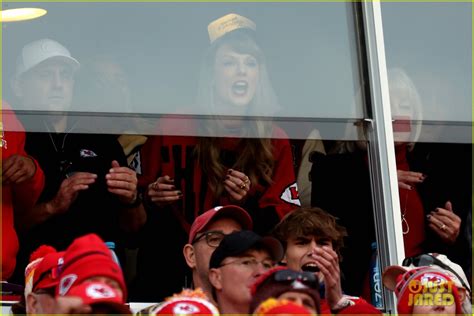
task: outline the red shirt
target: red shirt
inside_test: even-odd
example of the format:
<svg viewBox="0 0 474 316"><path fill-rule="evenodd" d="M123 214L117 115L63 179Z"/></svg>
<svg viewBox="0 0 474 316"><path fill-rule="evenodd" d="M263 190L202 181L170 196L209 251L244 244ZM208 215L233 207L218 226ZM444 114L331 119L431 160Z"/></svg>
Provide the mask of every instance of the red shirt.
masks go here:
<svg viewBox="0 0 474 316"><path fill-rule="evenodd" d="M22 212L32 208L42 191L44 184L44 176L43 172L35 160L36 168L36 172L32 178L20 184L12 185L2 185L2 232L1 273L1 280L6 280L10 277L14 270L16 262L16 255L19 247L17 235L14 226L14 211L18 211ZM9 105L2 101L1 138L1 144L2 162L6 159L15 154L27 156L24 149L25 137L24 128L15 116Z"/></svg>

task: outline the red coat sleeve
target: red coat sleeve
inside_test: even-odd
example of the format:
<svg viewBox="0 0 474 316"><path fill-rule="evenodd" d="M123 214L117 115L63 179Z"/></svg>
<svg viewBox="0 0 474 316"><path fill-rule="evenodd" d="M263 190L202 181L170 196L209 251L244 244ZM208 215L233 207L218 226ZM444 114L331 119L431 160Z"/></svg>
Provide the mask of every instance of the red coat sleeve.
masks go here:
<svg viewBox="0 0 474 316"><path fill-rule="evenodd" d="M274 208L280 218L301 205L298 195L298 190L293 167L293 158L290 143L285 133L280 129L276 128L274 134L274 138L272 141L274 157L275 157L275 165L272 178L273 182L271 186L267 189L259 201L259 205L261 208L270 207Z"/></svg>
<svg viewBox="0 0 474 316"><path fill-rule="evenodd" d="M2 206L1 213L2 217L1 226L1 255L0 278L4 280L9 278L13 272L16 264L16 256L18 249L18 240L14 225L14 212L23 212L29 210L36 202L43 189L44 183L44 176L43 172L35 160L36 168L36 172L32 178L19 185L2 185ZM24 150L25 136L23 127L17 119L10 107L6 103L2 102L2 114L0 128L0 147L2 161L15 154L27 156Z"/></svg>
<svg viewBox="0 0 474 316"><path fill-rule="evenodd" d="M24 146L25 144L25 134L23 126L18 120L13 112L7 104L3 103L2 113L4 117L2 119L4 127L3 135L6 142L5 145L6 152L2 151L3 155L2 160L7 158L12 155L28 156L32 159L36 167L36 171L32 178L20 184L11 186L13 204L13 208L17 211L24 212L32 208L37 201L44 187L45 177L43 172L36 160L25 152Z"/></svg>
<svg viewBox="0 0 474 316"><path fill-rule="evenodd" d="M36 168L36 172L32 178L20 184L12 186L13 203L15 211L24 212L30 210L36 203L41 194L44 187L45 180L45 176L43 171L37 161L33 157L29 156L35 164ZM25 138L23 133L22 142L18 150L18 154L28 156L24 149L24 144Z"/></svg>

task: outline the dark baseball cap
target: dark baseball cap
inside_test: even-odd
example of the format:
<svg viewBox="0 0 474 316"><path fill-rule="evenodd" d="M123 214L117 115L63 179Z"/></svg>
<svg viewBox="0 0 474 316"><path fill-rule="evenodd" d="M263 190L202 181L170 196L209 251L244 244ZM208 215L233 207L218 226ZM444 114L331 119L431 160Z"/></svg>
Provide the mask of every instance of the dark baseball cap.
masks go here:
<svg viewBox="0 0 474 316"><path fill-rule="evenodd" d="M262 237L252 231L246 230L241 230L243 231L234 232L224 237L220 244L215 250L211 256L209 268L218 268L224 259L228 257L237 256L241 255L245 252L252 249L263 249L268 251L275 262L279 261L283 258L284 252L282 245L278 240L272 237Z"/></svg>

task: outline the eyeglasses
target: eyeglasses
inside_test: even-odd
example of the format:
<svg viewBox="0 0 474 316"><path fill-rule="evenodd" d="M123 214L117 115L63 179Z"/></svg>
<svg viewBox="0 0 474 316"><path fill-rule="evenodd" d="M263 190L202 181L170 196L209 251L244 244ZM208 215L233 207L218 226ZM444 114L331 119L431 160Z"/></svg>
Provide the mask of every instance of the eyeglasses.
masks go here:
<svg viewBox="0 0 474 316"><path fill-rule="evenodd" d="M266 270L268 270L272 268L275 264L272 260L266 259L268 260L259 261L256 259L252 257L245 257L236 260L221 264L220 267L226 266L227 265L236 264L247 268L250 270L254 271L258 269L258 265L260 264Z"/></svg>
<svg viewBox="0 0 474 316"><path fill-rule="evenodd" d="M404 259L402 263L403 266L409 266L412 264L417 267L426 266L431 266L436 265L454 274L461 283L464 288L469 294L470 295L471 293L469 289L469 287L459 275L452 268L433 256L428 254L423 254L416 257L409 257Z"/></svg>
<svg viewBox="0 0 474 316"><path fill-rule="evenodd" d="M227 235L219 231L208 231L198 236L193 240L192 244L196 243L204 238L205 238L207 245L214 248L217 248L223 239L223 238Z"/></svg>
<svg viewBox="0 0 474 316"><path fill-rule="evenodd" d="M288 269L284 269L286 270L280 270L274 273L274 280L280 282L289 282L298 281L308 286L313 288L317 288L319 284L318 280L314 274L309 272L300 272Z"/></svg>

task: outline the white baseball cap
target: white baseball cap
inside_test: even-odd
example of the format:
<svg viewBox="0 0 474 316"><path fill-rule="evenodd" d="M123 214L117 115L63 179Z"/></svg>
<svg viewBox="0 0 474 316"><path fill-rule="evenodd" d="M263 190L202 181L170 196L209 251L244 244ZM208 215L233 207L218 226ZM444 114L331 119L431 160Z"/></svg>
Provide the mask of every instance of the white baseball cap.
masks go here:
<svg viewBox="0 0 474 316"><path fill-rule="evenodd" d="M43 62L49 59L54 58L62 59L65 62L71 65L76 70L81 65L76 59L72 57L68 49L56 41L49 39L41 39L32 42L24 46L17 60L15 72L15 76L19 76Z"/></svg>

